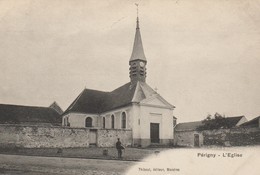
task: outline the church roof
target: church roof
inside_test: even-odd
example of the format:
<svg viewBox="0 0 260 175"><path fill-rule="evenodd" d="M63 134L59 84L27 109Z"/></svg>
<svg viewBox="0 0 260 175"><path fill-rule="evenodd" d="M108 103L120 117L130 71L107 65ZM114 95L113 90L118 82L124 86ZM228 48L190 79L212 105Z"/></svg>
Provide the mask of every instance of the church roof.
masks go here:
<svg viewBox="0 0 260 175"><path fill-rule="evenodd" d="M105 92L94 90L88 89L84 89L81 93L73 102L68 108L65 112L66 113L71 112L90 113L100 113L101 111L100 109L102 105L102 103L107 95L107 92Z"/></svg>
<svg viewBox="0 0 260 175"><path fill-rule="evenodd" d="M74 101L68 108L65 112L66 113L70 112L91 113L100 113L123 106L124 106L130 103L133 97L136 87L136 85L133 86L130 82L118 88L111 92L106 92L88 89L84 89L82 92Z"/></svg>
<svg viewBox="0 0 260 175"><path fill-rule="evenodd" d="M146 57L145 56L143 47L142 42L140 30L139 25L139 20L137 16L137 23L135 36L133 48L132 53L130 60L130 61L137 60L141 60L146 61Z"/></svg>
<svg viewBox="0 0 260 175"><path fill-rule="evenodd" d="M138 81L135 85L130 82L110 92L99 91L95 90L88 89L84 89L81 93L68 108L65 112L64 114L71 113L69 112L74 112L94 114L98 114L128 105L132 103L136 103L140 102L145 99L151 97L155 95L159 95L150 87L144 82L142 82Z"/></svg>
<svg viewBox="0 0 260 175"><path fill-rule="evenodd" d="M18 105L4 104L0 104L0 123L5 124L12 124L31 123L37 123L37 124L41 123L60 124L61 122L61 117L59 113L55 110L53 108L47 107L24 106Z"/></svg>

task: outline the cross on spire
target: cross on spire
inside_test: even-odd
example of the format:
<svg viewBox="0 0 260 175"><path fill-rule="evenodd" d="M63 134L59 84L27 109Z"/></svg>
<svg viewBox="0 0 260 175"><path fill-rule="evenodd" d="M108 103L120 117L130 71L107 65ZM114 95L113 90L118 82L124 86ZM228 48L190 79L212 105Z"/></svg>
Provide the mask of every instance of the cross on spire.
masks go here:
<svg viewBox="0 0 260 175"><path fill-rule="evenodd" d="M139 4L137 3L135 3L137 10L137 24L136 29L139 29L139 16L138 18L139 14L139 9L138 8Z"/></svg>
<svg viewBox="0 0 260 175"><path fill-rule="evenodd" d="M138 7L139 5L140 4L136 3L135 4L137 8L137 19L138 17L139 13L138 9L139 11Z"/></svg>

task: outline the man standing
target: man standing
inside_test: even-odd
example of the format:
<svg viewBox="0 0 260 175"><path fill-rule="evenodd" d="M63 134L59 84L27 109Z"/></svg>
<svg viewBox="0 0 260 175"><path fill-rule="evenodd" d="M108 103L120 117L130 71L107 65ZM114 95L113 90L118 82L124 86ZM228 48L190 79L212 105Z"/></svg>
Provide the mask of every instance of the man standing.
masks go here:
<svg viewBox="0 0 260 175"><path fill-rule="evenodd" d="M116 148L118 152L118 158L122 158L122 149L124 149L124 148L121 143L120 140L120 138L118 138L118 141L116 143Z"/></svg>

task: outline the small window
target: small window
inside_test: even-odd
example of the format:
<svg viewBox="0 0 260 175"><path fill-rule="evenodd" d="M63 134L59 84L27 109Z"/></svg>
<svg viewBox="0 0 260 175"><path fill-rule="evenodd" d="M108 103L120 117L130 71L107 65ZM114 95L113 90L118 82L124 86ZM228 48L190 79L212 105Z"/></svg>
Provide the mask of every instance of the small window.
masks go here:
<svg viewBox="0 0 260 175"><path fill-rule="evenodd" d="M105 128L105 117L103 117L103 128Z"/></svg>
<svg viewBox="0 0 260 175"><path fill-rule="evenodd" d="M114 115L112 115L111 118L111 128L114 129Z"/></svg>
<svg viewBox="0 0 260 175"><path fill-rule="evenodd" d="M85 121L85 127L92 127L92 118L91 117L87 117Z"/></svg>
<svg viewBox="0 0 260 175"><path fill-rule="evenodd" d="M122 128L126 128L126 113L124 111L122 114L122 119L121 117L122 122L121 126Z"/></svg>
<svg viewBox="0 0 260 175"><path fill-rule="evenodd" d="M64 120L64 126L70 126L68 119L68 117L65 117Z"/></svg>

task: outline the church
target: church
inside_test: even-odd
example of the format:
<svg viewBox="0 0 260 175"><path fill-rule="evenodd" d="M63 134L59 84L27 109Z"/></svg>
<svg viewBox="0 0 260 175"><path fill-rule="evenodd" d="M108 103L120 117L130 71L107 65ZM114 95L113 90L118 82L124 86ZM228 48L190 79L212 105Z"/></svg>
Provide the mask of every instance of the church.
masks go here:
<svg viewBox="0 0 260 175"><path fill-rule="evenodd" d="M136 30L132 53L129 62L130 80L131 81L110 92L101 91L89 89L84 89L65 111L62 117L62 124L64 127L81 128L89 128L94 134L96 130L108 129L106 130L132 130L132 141L131 139L132 146L137 146L146 147L152 145L169 145L173 144L173 125L175 119L173 115L174 106L169 103L146 83L147 68L146 70L147 60L144 52L139 25L139 19L137 16L136 25ZM96 139L93 134L90 139Z"/></svg>

